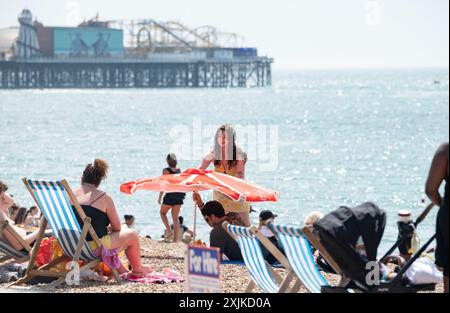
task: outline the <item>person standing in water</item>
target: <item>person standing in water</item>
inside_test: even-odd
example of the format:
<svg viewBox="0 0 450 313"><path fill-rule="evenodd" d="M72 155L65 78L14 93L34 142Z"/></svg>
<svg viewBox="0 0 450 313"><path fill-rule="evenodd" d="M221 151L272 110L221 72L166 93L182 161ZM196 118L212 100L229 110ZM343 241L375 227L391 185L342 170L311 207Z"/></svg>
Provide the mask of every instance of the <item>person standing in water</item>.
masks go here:
<svg viewBox="0 0 450 313"><path fill-rule="evenodd" d="M206 170L212 162L214 164L214 172L222 173L233 176L238 178L245 179L245 167L247 159L247 154L236 145L236 131L231 125L222 125L216 132L214 140L214 147L213 151L204 157L200 169ZM215 191L213 193L213 200L220 202L227 213L238 213L245 226L250 226L250 220L249 213L251 208L249 203L242 199L238 201L235 201L219 192ZM195 193L195 197L199 197L199 195Z"/></svg>
<svg viewBox="0 0 450 313"><path fill-rule="evenodd" d="M436 244L435 257L437 266L443 269L444 279L444 292L449 293L449 208L449 142L444 142L436 151L430 167L429 173L425 188L425 191L427 195L434 204L440 207L437 218L436 227ZM446 181L444 199L440 194L439 189L444 180Z"/></svg>
<svg viewBox="0 0 450 313"><path fill-rule="evenodd" d="M159 196L158 202L161 206L160 211L160 215L165 227L165 234L164 236L165 240L170 240L171 236L173 242L178 242L179 236L174 234L179 234L180 230L179 213L180 215L181 208L184 203L185 193L165 193L161 192ZM168 167L163 169L163 175L176 174L180 174L181 170L177 166L177 158L174 153L170 153L166 158L167 163ZM167 215L170 209L171 213L173 222L173 234L172 233L169 221Z"/></svg>

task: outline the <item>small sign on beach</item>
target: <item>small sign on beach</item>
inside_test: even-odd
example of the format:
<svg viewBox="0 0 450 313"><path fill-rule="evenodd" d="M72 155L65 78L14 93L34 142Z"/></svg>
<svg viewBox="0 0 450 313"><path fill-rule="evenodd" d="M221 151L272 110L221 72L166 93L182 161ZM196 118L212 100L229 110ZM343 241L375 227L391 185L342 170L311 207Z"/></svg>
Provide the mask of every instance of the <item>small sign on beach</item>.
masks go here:
<svg viewBox="0 0 450 313"><path fill-rule="evenodd" d="M186 249L185 261L186 271L186 276L185 291L188 293L217 293L221 292L220 283L220 270L221 258L220 249L216 248L211 248L189 245L188 245Z"/></svg>

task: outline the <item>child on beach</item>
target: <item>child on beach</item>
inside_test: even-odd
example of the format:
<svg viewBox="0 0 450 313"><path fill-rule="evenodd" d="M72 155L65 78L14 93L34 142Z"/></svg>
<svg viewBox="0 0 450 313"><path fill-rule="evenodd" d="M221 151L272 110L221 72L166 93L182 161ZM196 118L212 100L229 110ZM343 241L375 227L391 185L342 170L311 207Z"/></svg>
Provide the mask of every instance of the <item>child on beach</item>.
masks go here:
<svg viewBox="0 0 450 313"><path fill-rule="evenodd" d="M278 250L284 254L284 251L275 234L269 229L268 224L274 222L274 220L277 216L272 211L268 210L264 210L260 212L259 219L260 223L258 228L262 235L268 238L271 242ZM277 263L278 261L268 250L264 248L263 253L266 260L271 264Z"/></svg>
<svg viewBox="0 0 450 313"><path fill-rule="evenodd" d="M132 215L124 215L125 225L126 226L131 229L135 229L134 228L135 217Z"/></svg>
<svg viewBox="0 0 450 313"><path fill-rule="evenodd" d="M185 224L184 226L184 220L183 216L179 216L178 221L179 219L180 227L179 236L178 240L180 240L186 243L189 243L194 235L193 231L189 229ZM174 225L172 223L171 228L172 231L174 229Z"/></svg>
<svg viewBox="0 0 450 313"><path fill-rule="evenodd" d="M165 241L169 241L172 239L173 243L178 241L178 236L173 234L178 234L180 231L180 223L178 218L181 208L184 203L185 193L165 193L161 192L159 196L158 202L161 206L160 211L160 215L163 223L165 227L165 233L164 237ZM177 158L175 154L171 153L166 157L168 167L163 169L163 175L176 174L180 174L181 170L177 166ZM173 222L173 233L172 233L168 218L166 217L170 209L171 213Z"/></svg>

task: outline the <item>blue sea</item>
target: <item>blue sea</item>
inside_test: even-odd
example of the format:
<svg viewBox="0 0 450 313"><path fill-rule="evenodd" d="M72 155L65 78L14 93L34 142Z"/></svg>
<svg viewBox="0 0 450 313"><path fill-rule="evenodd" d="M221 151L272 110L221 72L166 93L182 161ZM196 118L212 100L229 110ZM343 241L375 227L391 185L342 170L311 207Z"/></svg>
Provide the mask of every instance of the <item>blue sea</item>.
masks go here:
<svg viewBox="0 0 450 313"><path fill-rule="evenodd" d="M165 163L165 155L183 142L179 164L182 169L199 166L203 155L212 145L215 128L225 123L236 125L238 141L248 153L249 159L246 170L247 180L280 192L280 202L254 204L255 210L270 209L278 214L277 222L301 225L306 215L315 209L326 214L342 205L352 206L372 200L387 212L387 223L380 254L394 242L397 236L396 215L400 209L409 209L415 218L428 203L424 194L424 186L431 160L438 145L449 139L449 69L406 69L402 70L356 70L274 71L272 87L239 89L59 90L32 90L0 91L0 113L2 124L0 135L0 179L8 183L17 202L24 206L32 205L33 201L20 181L21 177L53 179L66 178L75 189L85 166L99 156L110 162L110 175L101 187L111 194L120 214L136 215L136 226L141 234L159 238L163 231L157 200L157 193L141 191L130 197L119 192L119 184L135 179L160 175ZM418 229L423 242L433 234L437 207ZM189 194L182 210L186 225L192 228L194 207ZM207 242L209 226L200 218L197 225L199 237ZM261 130L256 137L248 135L254 129ZM252 220L257 222L259 214L252 214ZM205 199L211 199L211 193L204 192Z"/></svg>

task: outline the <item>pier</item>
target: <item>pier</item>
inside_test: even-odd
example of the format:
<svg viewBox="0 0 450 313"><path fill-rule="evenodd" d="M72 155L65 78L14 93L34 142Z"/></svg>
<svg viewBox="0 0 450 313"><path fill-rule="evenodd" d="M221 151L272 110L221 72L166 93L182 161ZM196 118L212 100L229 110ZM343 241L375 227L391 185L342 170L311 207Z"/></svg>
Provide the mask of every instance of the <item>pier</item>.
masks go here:
<svg viewBox="0 0 450 313"><path fill-rule="evenodd" d="M153 62L133 60L123 60L119 62L112 62L108 60L100 61L55 62L51 61L0 61L0 89L34 89L57 88L202 88L262 87L271 85L271 59L261 58L256 60L240 61L233 60L227 61L195 61L173 62Z"/></svg>
<svg viewBox="0 0 450 313"><path fill-rule="evenodd" d="M269 57L259 55L257 48L244 46L242 36L222 32L211 26L190 28L178 22L162 22L151 19L100 21L98 17L82 23L75 27L47 27L35 20L29 10L24 9L18 19L20 26L0 30L0 47L8 47L0 52L0 89L92 88L242 88L271 86L272 80L271 66L274 60Z"/></svg>

